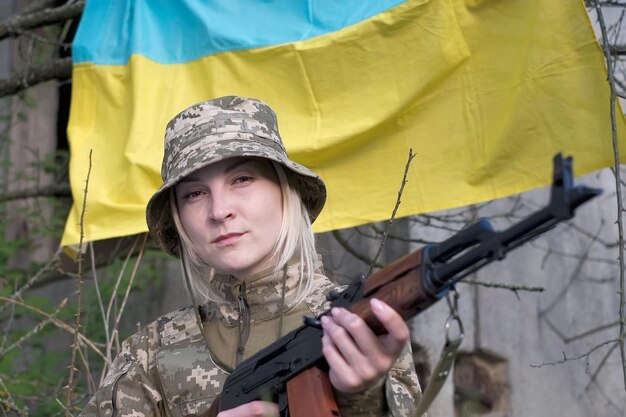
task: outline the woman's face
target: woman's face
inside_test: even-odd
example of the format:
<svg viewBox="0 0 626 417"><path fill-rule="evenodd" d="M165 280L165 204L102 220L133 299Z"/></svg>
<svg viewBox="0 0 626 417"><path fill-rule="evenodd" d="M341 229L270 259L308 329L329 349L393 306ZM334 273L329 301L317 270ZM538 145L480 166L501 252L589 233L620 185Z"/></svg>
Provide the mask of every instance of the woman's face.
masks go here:
<svg viewBox="0 0 626 417"><path fill-rule="evenodd" d="M175 190L179 212L183 227L195 248L202 258L220 274L230 274L242 280L251 275L274 266L277 260L271 256L282 224L282 193L274 168L268 160L243 158L238 157L225 160L200 169L186 177L177 184Z"/></svg>

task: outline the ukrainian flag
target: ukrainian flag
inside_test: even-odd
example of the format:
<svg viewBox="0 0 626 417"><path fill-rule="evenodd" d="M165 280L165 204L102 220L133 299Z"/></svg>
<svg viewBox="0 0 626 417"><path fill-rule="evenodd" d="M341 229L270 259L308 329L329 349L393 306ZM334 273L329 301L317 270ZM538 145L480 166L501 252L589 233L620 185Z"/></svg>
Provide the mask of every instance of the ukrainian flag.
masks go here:
<svg viewBox="0 0 626 417"><path fill-rule="evenodd" d="M574 155L577 175L612 165L610 98L605 65L582 1L576 0L274 0L88 0L73 46L73 92L69 129L71 152L70 174L75 204L68 218L62 245L73 245L79 241L83 195L92 153L84 226L85 239L91 241L147 231L144 205L159 185L165 123L189 104L224 95L240 95L258 98L270 104L278 113L280 128L291 158L318 172L328 185L328 204L314 226L318 232L387 219L394 207L410 147L417 155L412 163L398 215L402 216L466 205L505 196L547 184L551 180L552 156L558 152ZM618 132L623 141L625 124L618 107Z"/></svg>

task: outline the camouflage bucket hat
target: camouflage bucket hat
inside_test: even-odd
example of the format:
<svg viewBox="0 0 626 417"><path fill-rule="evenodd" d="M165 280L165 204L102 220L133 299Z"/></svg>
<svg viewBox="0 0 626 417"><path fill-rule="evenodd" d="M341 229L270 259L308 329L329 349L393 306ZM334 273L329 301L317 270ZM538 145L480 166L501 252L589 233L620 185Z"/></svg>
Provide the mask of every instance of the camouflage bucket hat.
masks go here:
<svg viewBox="0 0 626 417"><path fill-rule="evenodd" d="M164 156L161 173L164 182L148 202L146 214L148 226L152 237L161 249L174 256L178 256L179 238L171 214L169 204L170 189L184 177L201 168L231 157L259 157L274 161L286 168L285 173L295 179L302 199L313 222L322 210L326 199L326 188L320 177L309 169L289 159L279 134L276 114L267 104L255 99L233 96L228 96L198 103L184 110L173 118L166 127Z"/></svg>

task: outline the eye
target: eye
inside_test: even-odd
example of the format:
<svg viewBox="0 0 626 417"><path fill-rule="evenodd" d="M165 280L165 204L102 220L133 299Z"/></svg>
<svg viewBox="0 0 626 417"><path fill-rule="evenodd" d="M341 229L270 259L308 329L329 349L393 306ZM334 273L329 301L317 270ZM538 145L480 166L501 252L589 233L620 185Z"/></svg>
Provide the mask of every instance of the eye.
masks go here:
<svg viewBox="0 0 626 417"><path fill-rule="evenodd" d="M245 175L239 175L234 178L233 181L234 184L242 184L247 183L253 180L253 177Z"/></svg>
<svg viewBox="0 0 626 417"><path fill-rule="evenodd" d="M185 193L182 195L182 199L185 200L192 200L196 198L197 198L203 194L201 191L192 191Z"/></svg>

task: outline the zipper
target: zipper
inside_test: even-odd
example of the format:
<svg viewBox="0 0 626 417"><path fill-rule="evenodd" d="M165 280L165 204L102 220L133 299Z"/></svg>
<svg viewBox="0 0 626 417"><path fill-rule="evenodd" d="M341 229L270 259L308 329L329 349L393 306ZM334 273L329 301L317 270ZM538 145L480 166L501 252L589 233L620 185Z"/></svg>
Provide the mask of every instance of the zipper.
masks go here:
<svg viewBox="0 0 626 417"><path fill-rule="evenodd" d="M238 298L238 304L239 314L238 323L239 335L236 353L236 365L238 365L243 359L245 348L250 332L250 316L249 307L245 295L246 291L245 282L243 282L240 287Z"/></svg>
<svg viewBox="0 0 626 417"><path fill-rule="evenodd" d="M129 369L132 364L130 362L126 362L121 373L117 376L114 382L112 391L111 395L112 417L118 416L120 415L119 411L116 407L117 397L117 387L119 382L121 378L127 374Z"/></svg>

